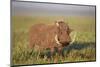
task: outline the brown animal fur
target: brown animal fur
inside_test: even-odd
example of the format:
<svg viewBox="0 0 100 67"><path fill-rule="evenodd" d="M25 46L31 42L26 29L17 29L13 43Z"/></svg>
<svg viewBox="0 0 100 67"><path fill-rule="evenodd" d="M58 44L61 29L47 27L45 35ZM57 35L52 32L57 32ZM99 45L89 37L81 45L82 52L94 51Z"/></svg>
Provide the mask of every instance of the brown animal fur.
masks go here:
<svg viewBox="0 0 100 67"><path fill-rule="evenodd" d="M63 21L59 21L59 26L55 25L57 24L52 25L40 24L36 24L32 26L29 32L29 34L30 46L29 44L30 47L35 49L39 51L45 50L46 48L50 48L51 52L55 51L54 50L54 47L56 47L60 50L59 51L61 50L64 45L65 47L65 43L67 46L68 44L71 40L69 34L70 34L70 30L67 24L66 25ZM63 44L60 46L59 47L55 40L55 38L54 38L57 33L59 41ZM57 21L56 23L58 23Z"/></svg>

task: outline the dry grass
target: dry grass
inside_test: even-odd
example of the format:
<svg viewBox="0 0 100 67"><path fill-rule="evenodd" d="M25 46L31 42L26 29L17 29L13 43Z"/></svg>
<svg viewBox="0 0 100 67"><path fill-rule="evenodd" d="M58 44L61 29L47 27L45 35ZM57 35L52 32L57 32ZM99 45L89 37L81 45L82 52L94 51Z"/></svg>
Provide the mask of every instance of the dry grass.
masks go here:
<svg viewBox="0 0 100 67"><path fill-rule="evenodd" d="M55 63L69 62L86 61L92 61L96 60L95 51L96 47L94 46L96 45L95 42L95 19L92 17L63 17L67 23L67 20L69 24L71 28L72 28L77 32L77 36L75 41L72 45L68 45L70 46L64 48L63 50L65 55L65 57L60 56L57 54L54 56L53 56L51 60L47 60L46 57L44 58L37 57L38 53L39 52L36 52L28 47L29 43L28 35L28 31L31 25L32 26L33 24L40 23L45 23L49 24L48 23L52 24L55 20L56 19L60 18L58 17L12 17L12 29L13 27L12 32L13 32L12 39L12 64L15 65L37 64ZM45 50L44 53L46 52Z"/></svg>

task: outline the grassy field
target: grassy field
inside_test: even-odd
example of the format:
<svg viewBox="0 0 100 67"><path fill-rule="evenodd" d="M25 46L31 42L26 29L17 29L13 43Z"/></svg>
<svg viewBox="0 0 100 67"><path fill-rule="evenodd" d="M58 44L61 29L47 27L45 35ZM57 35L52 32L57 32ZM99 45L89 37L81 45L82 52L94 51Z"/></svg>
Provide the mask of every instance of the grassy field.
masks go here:
<svg viewBox="0 0 100 67"><path fill-rule="evenodd" d="M27 16L29 17L21 16L13 16L12 19L12 65L16 65L37 64L55 63L69 62L86 61L95 61L96 59L95 52L96 48L95 45L96 47L95 40L95 18L93 17L82 17L80 16L76 17L72 16L66 17L67 16L61 17L55 16L51 17L53 16L37 17L39 16L35 17L31 17ZM49 61L44 58L37 57L38 52L36 52L28 47L29 43L28 38L28 32L31 26L37 23L40 23L53 24L55 20L59 19L60 18L64 18L66 23L68 23L70 27L70 28L74 29L75 32L77 32L77 36L74 43L68 46L65 51L66 55L65 57L62 57L58 55L55 56ZM56 59L56 60L54 59L55 57ZM73 37L72 35L71 37Z"/></svg>

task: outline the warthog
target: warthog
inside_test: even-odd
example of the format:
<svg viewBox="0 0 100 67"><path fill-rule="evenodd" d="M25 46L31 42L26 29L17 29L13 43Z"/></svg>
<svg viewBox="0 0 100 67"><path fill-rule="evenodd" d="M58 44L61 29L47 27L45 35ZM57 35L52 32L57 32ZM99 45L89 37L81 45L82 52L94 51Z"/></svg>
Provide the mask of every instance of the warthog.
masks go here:
<svg viewBox="0 0 100 67"><path fill-rule="evenodd" d="M40 24L36 24L31 27L29 33L29 39L30 43L29 46L35 50L38 50L40 52L47 49L50 49L50 52L53 53L56 47L58 50L58 52L61 52L61 50L64 46L68 46L71 41L71 37L70 36L71 30L68 25L69 24L64 23L64 21L63 20L59 20L55 22L56 23L52 25Z"/></svg>

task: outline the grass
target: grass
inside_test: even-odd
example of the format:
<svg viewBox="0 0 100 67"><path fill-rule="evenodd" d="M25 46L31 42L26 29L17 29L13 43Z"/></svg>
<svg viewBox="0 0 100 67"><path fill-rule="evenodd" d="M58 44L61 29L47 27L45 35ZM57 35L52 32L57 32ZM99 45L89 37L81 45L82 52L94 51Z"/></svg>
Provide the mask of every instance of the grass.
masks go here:
<svg viewBox="0 0 100 67"><path fill-rule="evenodd" d="M49 17L31 17L19 16L15 16L13 17L12 18L12 65L16 65L37 64L55 63L69 62L86 61L94 61L96 60L95 51L96 53L95 49L96 50L95 44L96 46L95 41L95 18L91 17L64 17L66 16L62 17L56 17L58 16ZM46 57L44 58L37 57L38 53L39 52L35 52L32 48L31 50L28 46L29 45L28 32L30 28L33 24L40 23L52 24L56 19L60 19L58 18L64 18L66 23L67 21L69 25L72 29L74 29L75 32L77 32L77 36L74 43L70 45L69 46L64 48L64 51L65 57L59 56L58 54L54 56L53 56L51 60L47 60ZM70 36L73 37L73 35Z"/></svg>

